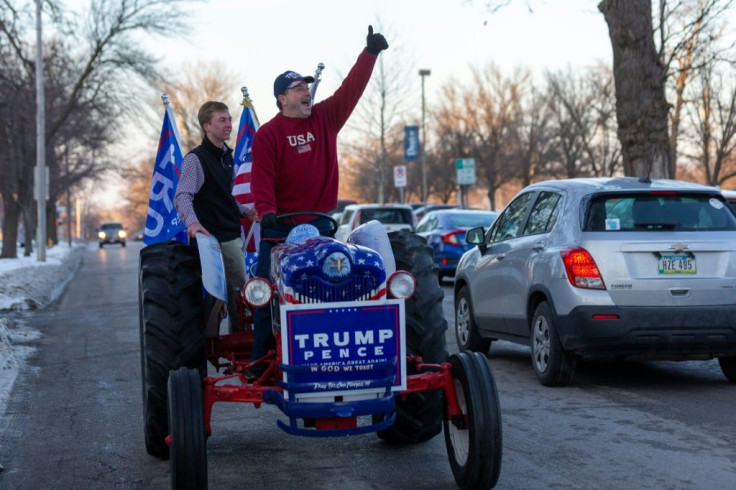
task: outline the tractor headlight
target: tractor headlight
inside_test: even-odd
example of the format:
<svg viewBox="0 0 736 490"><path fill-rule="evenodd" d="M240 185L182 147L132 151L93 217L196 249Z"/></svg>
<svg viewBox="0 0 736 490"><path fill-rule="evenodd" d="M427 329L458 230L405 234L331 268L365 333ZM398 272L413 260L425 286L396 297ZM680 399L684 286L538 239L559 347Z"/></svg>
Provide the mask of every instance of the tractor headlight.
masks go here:
<svg viewBox="0 0 736 490"><path fill-rule="evenodd" d="M242 294L246 301L250 306L255 308L264 306L268 304L272 297L272 291L270 282L263 278L256 277L249 280L243 287Z"/></svg>
<svg viewBox="0 0 736 490"><path fill-rule="evenodd" d="M103 240L106 238L106 233L103 231L99 231L98 233L98 237Z"/></svg>
<svg viewBox="0 0 736 490"><path fill-rule="evenodd" d="M127 234L124 230L119 230L118 233L118 237L122 239L126 238Z"/></svg>
<svg viewBox="0 0 736 490"><path fill-rule="evenodd" d="M388 288L390 296L397 299L408 299L413 295L416 289L416 281L412 274L406 271L396 271L388 278Z"/></svg>

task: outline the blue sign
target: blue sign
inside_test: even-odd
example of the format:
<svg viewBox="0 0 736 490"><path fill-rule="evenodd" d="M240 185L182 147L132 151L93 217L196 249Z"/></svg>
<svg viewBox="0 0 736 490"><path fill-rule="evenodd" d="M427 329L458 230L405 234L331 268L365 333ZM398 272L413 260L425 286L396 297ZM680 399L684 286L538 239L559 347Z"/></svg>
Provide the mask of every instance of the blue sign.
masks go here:
<svg viewBox="0 0 736 490"><path fill-rule="evenodd" d="M297 305L281 304L283 362L288 365L305 367L298 374L292 373L286 375L289 383L310 384L312 392L301 395L305 397L340 391L340 395L364 392L373 386L372 380L394 376L392 390L406 389L404 322L403 300L385 300L368 303L361 302ZM385 363L395 363L388 373L385 367Z"/></svg>
<svg viewBox="0 0 736 490"><path fill-rule="evenodd" d="M419 159L420 153L419 128L418 126L405 126L405 161L414 161Z"/></svg>

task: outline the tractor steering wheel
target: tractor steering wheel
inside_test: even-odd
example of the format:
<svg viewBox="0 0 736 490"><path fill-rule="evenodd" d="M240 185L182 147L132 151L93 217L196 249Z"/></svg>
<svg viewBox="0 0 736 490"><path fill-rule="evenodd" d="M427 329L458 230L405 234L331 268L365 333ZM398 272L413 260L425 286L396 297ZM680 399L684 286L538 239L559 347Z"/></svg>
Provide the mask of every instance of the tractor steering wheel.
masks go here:
<svg viewBox="0 0 736 490"><path fill-rule="evenodd" d="M331 216L327 214L319 212L309 212L294 212L281 214L276 216L276 220L284 224L296 225L293 219L289 220L285 220L288 218L293 218L298 216L302 216L319 217L326 218L329 222L331 226L328 236L333 238L339 226L336 220Z"/></svg>

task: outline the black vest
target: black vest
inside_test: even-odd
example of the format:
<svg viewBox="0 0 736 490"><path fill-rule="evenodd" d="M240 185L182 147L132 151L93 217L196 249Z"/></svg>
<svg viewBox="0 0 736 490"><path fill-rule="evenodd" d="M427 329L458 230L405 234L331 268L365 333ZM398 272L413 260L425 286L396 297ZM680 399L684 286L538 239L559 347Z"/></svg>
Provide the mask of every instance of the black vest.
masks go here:
<svg viewBox="0 0 736 490"><path fill-rule="evenodd" d="M213 235L221 242L229 241L241 236L240 214L236 201L232 194L233 172L233 161L232 150L225 145L226 150L219 149L205 137L201 145L190 151L198 157L204 174L204 182L198 193L194 196L193 207L198 219L207 231Z"/></svg>

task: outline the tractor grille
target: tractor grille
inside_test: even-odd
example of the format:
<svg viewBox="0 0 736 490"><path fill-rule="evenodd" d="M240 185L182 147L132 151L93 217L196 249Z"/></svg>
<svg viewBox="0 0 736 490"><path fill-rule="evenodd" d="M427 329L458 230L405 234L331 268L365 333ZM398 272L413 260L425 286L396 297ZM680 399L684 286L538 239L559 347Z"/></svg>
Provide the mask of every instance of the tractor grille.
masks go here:
<svg viewBox="0 0 736 490"><path fill-rule="evenodd" d="M347 281L340 284L328 284L319 279L306 279L301 281L295 289L295 299L300 303L342 302L347 301L366 300L376 293L377 284L375 278L371 276L354 276Z"/></svg>

